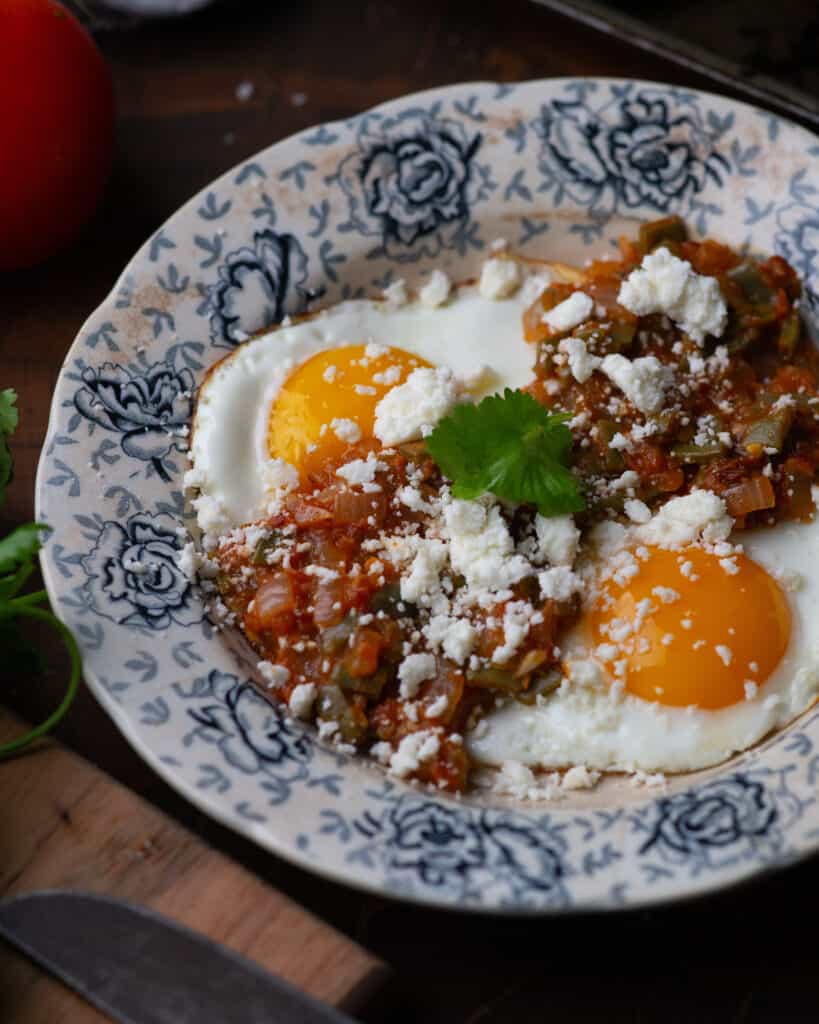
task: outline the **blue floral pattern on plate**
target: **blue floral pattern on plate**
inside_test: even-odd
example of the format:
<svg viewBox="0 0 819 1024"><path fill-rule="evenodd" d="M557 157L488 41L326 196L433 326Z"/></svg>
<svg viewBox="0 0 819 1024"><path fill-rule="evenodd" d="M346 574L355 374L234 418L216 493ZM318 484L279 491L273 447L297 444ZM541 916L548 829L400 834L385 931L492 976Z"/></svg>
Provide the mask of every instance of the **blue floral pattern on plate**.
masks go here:
<svg viewBox="0 0 819 1024"><path fill-rule="evenodd" d="M165 630L172 622L182 627L203 619L202 603L195 595L194 588L177 564L180 542L177 523L172 517L139 512L122 523L110 521L102 522L93 548L80 562L87 578L85 585L89 610L118 624L153 630Z"/></svg>
<svg viewBox="0 0 819 1024"><path fill-rule="evenodd" d="M215 347L231 348L247 339L248 334L262 327L278 323L287 315L304 311L309 294L302 286L307 277L307 257L296 237L289 233L279 234L269 228L253 234L252 245L242 247L228 254L218 271L218 281L208 287L210 310L211 339Z"/></svg>
<svg viewBox="0 0 819 1024"><path fill-rule="evenodd" d="M53 527L42 561L52 600L81 642L90 687L144 758L196 804L272 851L348 883L425 902L521 913L632 906L703 892L812 851L819 845L819 714L814 713L723 768L672 781L664 792L639 791L615 782L550 805L517 805L477 794L460 801L393 782L363 759L342 757L261 697L223 638L207 619L201 595L176 564L186 531L181 461L196 388L210 365L258 329L304 311L318 295L328 302L381 289L400 274L414 285L436 264L458 277L474 276L492 238L501 234L526 252L576 261L604 252L639 219L678 211L700 232L787 257L805 277L806 303L819 311L819 186L814 182L818 139L772 115L719 97L649 83L580 79L505 85L463 85L401 99L342 123L324 125L278 144L227 174L185 205L134 257L109 297L82 328L58 383L37 485L38 515Z"/></svg>
<svg viewBox="0 0 819 1024"><path fill-rule="evenodd" d="M136 371L124 366L108 362L96 367L89 366L81 371L82 386L76 390L73 400L77 412L88 421L121 436L119 443L125 455L151 464L163 480L170 480L164 464L172 450L185 450L182 440L188 433L193 410L194 377L190 369L185 367L177 371L166 360Z"/></svg>

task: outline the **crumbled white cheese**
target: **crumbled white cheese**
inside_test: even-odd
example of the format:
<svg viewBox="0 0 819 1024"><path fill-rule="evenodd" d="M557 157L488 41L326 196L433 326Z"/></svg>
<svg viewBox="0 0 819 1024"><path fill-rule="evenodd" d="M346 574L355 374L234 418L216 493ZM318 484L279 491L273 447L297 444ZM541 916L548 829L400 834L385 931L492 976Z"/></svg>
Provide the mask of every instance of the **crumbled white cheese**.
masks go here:
<svg viewBox="0 0 819 1024"><path fill-rule="evenodd" d="M581 291L577 291L542 315L542 320L551 330L558 332L570 330L590 318L594 309L594 303L590 296Z"/></svg>
<svg viewBox="0 0 819 1024"><path fill-rule="evenodd" d="M626 470L613 480L609 481L608 486L612 492L623 491L629 491L639 484L640 478L636 471L630 470Z"/></svg>
<svg viewBox="0 0 819 1024"><path fill-rule="evenodd" d="M307 575L313 576L324 582L329 582L339 578L339 573L335 570L329 568L318 564L309 564L302 571Z"/></svg>
<svg viewBox="0 0 819 1024"><path fill-rule="evenodd" d="M327 366L322 373L322 379L327 383L332 383L335 381L338 371L338 367L333 364Z"/></svg>
<svg viewBox="0 0 819 1024"><path fill-rule="evenodd" d="M392 745L382 739L378 743L374 743L370 749L370 756L383 765L388 765L392 756Z"/></svg>
<svg viewBox="0 0 819 1024"><path fill-rule="evenodd" d="M374 383L383 385L388 387L392 387L400 381L402 374L402 368L395 364L388 367L382 372L377 372L372 375Z"/></svg>
<svg viewBox="0 0 819 1024"><path fill-rule="evenodd" d="M323 720L318 723L318 735L321 740L331 740L334 735L338 733L339 729L338 723L336 721L328 720Z"/></svg>
<svg viewBox="0 0 819 1024"><path fill-rule="evenodd" d="M422 631L430 647L434 649L441 649L446 657L458 664L462 664L471 654L477 642L478 632L466 618L456 618L445 614L431 615L429 621Z"/></svg>
<svg viewBox="0 0 819 1024"><path fill-rule="evenodd" d="M414 698L418 693L421 683L433 677L436 671L436 658L430 653L414 653L404 658L398 669L398 676L400 683L400 696L405 699Z"/></svg>
<svg viewBox="0 0 819 1024"><path fill-rule="evenodd" d="M192 541L188 541L178 553L176 558L177 564L185 576L192 581L199 577L205 579L212 579L219 573L218 563L198 551Z"/></svg>
<svg viewBox="0 0 819 1024"><path fill-rule="evenodd" d="M331 429L338 439L352 444L360 440L362 435L360 427L354 420L347 418L334 418L330 424Z"/></svg>
<svg viewBox="0 0 819 1024"><path fill-rule="evenodd" d="M379 741L372 746L369 752L372 757L384 766L388 765L393 752L392 746L387 742L383 741Z"/></svg>
<svg viewBox="0 0 819 1024"><path fill-rule="evenodd" d="M650 521L635 530L637 538L645 544L674 549L700 541L711 543L726 540L734 524L721 497L707 490L695 489L687 495L673 498L660 508Z"/></svg>
<svg viewBox="0 0 819 1024"><path fill-rule="evenodd" d="M552 566L571 566L574 562L579 544L580 534L571 515L545 517L538 513L535 517L535 526L537 545L535 560L538 564L545 562Z"/></svg>
<svg viewBox="0 0 819 1024"><path fill-rule="evenodd" d="M556 772L545 775L537 775L525 764L519 761L507 760L501 764L500 771L492 774L491 778L486 780L492 792L515 797L519 800L537 800L552 799L559 796L560 777ZM483 782L478 774L477 781L480 786ZM477 727L472 736L478 737ZM478 725L486 725L483 719Z"/></svg>
<svg viewBox="0 0 819 1024"><path fill-rule="evenodd" d="M639 769L630 776L630 784L636 788L641 787L652 788L666 785L666 777L662 772L654 773L647 773Z"/></svg>
<svg viewBox="0 0 819 1024"><path fill-rule="evenodd" d="M625 395L638 410L646 414L655 413L662 408L666 391L673 381L673 369L664 365L654 356L646 356L631 360L619 354L608 354L602 361L601 370Z"/></svg>
<svg viewBox="0 0 819 1024"><path fill-rule="evenodd" d="M313 683L303 683L296 686L290 696L288 704L290 710L295 717L302 719L309 719L317 693L317 686Z"/></svg>
<svg viewBox="0 0 819 1024"><path fill-rule="evenodd" d="M398 777L403 778L415 772L425 762L429 760L437 754L440 748L440 741L438 735L430 730L422 730L408 734L402 739L397 750L392 754L389 764L389 771Z"/></svg>
<svg viewBox="0 0 819 1024"><path fill-rule="evenodd" d="M385 288L383 294L385 300L391 308L399 308L407 304L408 300L408 296L405 283L403 279L397 279Z"/></svg>
<svg viewBox="0 0 819 1024"><path fill-rule="evenodd" d="M558 566L544 571L538 574L538 580L542 597L546 600L553 600L559 602L567 601L576 593L582 589L582 580L566 566Z"/></svg>
<svg viewBox="0 0 819 1024"><path fill-rule="evenodd" d="M391 388L377 404L375 410L374 435L386 446L418 439L429 434L438 422L452 410L458 397L457 385L451 370L445 367L432 368L424 367L413 371L403 384Z"/></svg>
<svg viewBox="0 0 819 1024"><path fill-rule="evenodd" d="M365 346L364 354L367 359L377 359L386 355L389 351L388 347L378 343L371 341Z"/></svg>
<svg viewBox="0 0 819 1024"><path fill-rule="evenodd" d="M400 593L402 600L411 603L420 603L428 595L436 594L440 587L440 575L447 558L447 549L445 543L440 540L432 538L414 538L414 556L410 564L409 572L403 572L400 579Z"/></svg>
<svg viewBox="0 0 819 1024"><path fill-rule="evenodd" d="M377 459L373 452L369 452L366 459L359 459L353 460L339 467L336 471L336 475L344 479L351 487L358 486L365 490L373 489L375 474L388 468L386 464ZM377 485L374 489L380 489Z"/></svg>
<svg viewBox="0 0 819 1024"><path fill-rule="evenodd" d="M509 297L518 289L521 281L520 269L513 259L493 258L485 261L482 267L479 285L479 291L482 297L493 300L497 300Z"/></svg>
<svg viewBox="0 0 819 1024"><path fill-rule="evenodd" d="M725 645L715 645L715 652L726 667L730 666L733 659L733 653L731 649Z"/></svg>
<svg viewBox="0 0 819 1024"><path fill-rule="evenodd" d="M274 458L265 463L262 470L264 487L268 491L287 492L296 489L300 483L298 470L291 464L280 458Z"/></svg>
<svg viewBox="0 0 819 1024"><path fill-rule="evenodd" d="M527 560L514 552L514 541L497 505L486 506L480 502L456 500L450 503L443 511L449 542L449 556L452 569L464 576L470 588L500 589L518 581L530 573L531 568Z"/></svg>
<svg viewBox="0 0 819 1024"><path fill-rule="evenodd" d="M263 660L257 663L257 670L269 688L273 688L277 686L282 685L290 678L290 672L286 667Z"/></svg>
<svg viewBox="0 0 819 1024"><path fill-rule="evenodd" d="M449 704L449 700L446 694L441 694L426 707L426 716L429 718L437 718L444 714L448 708Z"/></svg>
<svg viewBox="0 0 819 1024"><path fill-rule="evenodd" d="M557 349L568 357L568 365L574 379L580 383L585 383L600 366L602 362L601 358L590 353L584 340L577 338L572 337L561 340Z"/></svg>
<svg viewBox="0 0 819 1024"><path fill-rule="evenodd" d="M706 335L722 336L727 320L727 308L717 280L696 273L690 263L676 257L664 246L645 256L640 267L631 273L621 286L617 303L637 315L660 313L667 315L693 340L702 344Z"/></svg>
<svg viewBox="0 0 819 1024"><path fill-rule="evenodd" d="M624 503L624 509L627 516L633 523L640 524L646 524L651 518L651 512L648 506L642 501L638 499L627 499Z"/></svg>
<svg viewBox="0 0 819 1024"><path fill-rule="evenodd" d="M600 643L594 650L595 656L601 661L605 663L612 661L616 658L620 650L617 645L609 643Z"/></svg>
<svg viewBox="0 0 819 1024"><path fill-rule="evenodd" d="M503 620L504 642L496 647L492 655L492 661L496 664L505 664L516 652L527 636L534 611L531 605L525 601L512 601L505 607Z"/></svg>
<svg viewBox="0 0 819 1024"><path fill-rule="evenodd" d="M585 765L576 765L568 770L563 777L561 783L563 789L568 790L589 789L594 787L600 778L600 772L596 771L590 771Z"/></svg>
<svg viewBox="0 0 819 1024"><path fill-rule="evenodd" d="M177 564L185 577L190 580L195 580L198 568L198 554L193 542L187 542L178 553L176 557Z"/></svg>
<svg viewBox="0 0 819 1024"><path fill-rule="evenodd" d="M419 297L421 304L429 308L436 308L445 303L450 293L451 283L447 274L439 269L434 269L429 278L419 291Z"/></svg>

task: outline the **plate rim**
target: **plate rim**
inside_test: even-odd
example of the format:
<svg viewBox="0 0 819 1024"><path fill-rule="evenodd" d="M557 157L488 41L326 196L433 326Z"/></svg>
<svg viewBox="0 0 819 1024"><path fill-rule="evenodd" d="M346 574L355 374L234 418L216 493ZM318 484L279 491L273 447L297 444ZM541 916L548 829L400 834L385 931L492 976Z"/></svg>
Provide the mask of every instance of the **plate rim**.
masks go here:
<svg viewBox="0 0 819 1024"><path fill-rule="evenodd" d="M298 868L345 887L399 902L435 910L495 917L541 917L635 911L675 905L741 887L798 864L819 853L819 838L766 863L755 860L738 865L733 873L724 878L719 872L707 872L703 878L680 880L672 893L644 885L623 904L585 900L566 904L480 903L458 903L417 892L407 894L385 886L382 876L347 875L342 858L313 860L300 854L293 843L279 839L274 829L257 830L253 823L237 816L229 807L211 799L167 764L141 739L130 718L102 684L95 669L84 666L82 675L91 693L138 756L180 796L211 819ZM617 84L682 91L748 111L770 115L808 140L819 142L819 135L788 118L760 106L719 93L656 80L615 76L560 76L505 82L482 79L432 86L387 100L345 117L313 123L274 141L229 166L190 196L146 236L117 275L108 292L82 322L62 359L49 406L48 422L35 473L35 519L39 521L46 488L46 452L59 417L59 388L68 365L89 327L113 301L134 263L140 259L152 239L205 198L207 193L234 176L245 165L320 128L343 128L372 113L385 113L455 91L539 85L555 87L580 80L605 85ZM40 553L41 571L50 602L57 592L56 571L44 547ZM63 621L62 607L54 600L54 613ZM717 768L730 766L730 760Z"/></svg>

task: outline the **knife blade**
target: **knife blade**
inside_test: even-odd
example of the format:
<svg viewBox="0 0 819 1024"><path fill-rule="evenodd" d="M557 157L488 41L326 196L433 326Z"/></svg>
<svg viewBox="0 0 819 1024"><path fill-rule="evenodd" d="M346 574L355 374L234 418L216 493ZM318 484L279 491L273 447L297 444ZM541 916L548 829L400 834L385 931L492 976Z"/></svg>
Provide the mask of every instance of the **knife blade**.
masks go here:
<svg viewBox="0 0 819 1024"><path fill-rule="evenodd" d="M49 889L19 896L0 904L0 935L105 1013L123 1024L338 1024L355 1024L352 1018L320 1002L233 951L151 910L96 894Z"/></svg>

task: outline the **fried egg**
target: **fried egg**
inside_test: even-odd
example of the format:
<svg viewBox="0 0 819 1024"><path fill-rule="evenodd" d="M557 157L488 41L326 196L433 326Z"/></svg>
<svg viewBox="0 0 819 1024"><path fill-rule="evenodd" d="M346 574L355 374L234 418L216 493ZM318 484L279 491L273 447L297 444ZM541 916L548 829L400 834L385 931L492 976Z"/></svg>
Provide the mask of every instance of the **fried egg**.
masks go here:
<svg viewBox="0 0 819 1024"><path fill-rule="evenodd" d="M656 547L637 547L628 559L587 565L585 579L593 581L579 621L561 641L563 679L557 689L530 707L511 702L491 713L467 739L468 751L483 764L498 766L511 761L550 769L579 765L603 771L681 772L709 767L745 750L807 709L819 693L819 625L815 613L819 600L819 574L809 569L819 563L819 516L809 523L782 523L771 529L737 532L732 540L744 549L728 558L700 546L667 551Z"/></svg>
<svg viewBox="0 0 819 1024"><path fill-rule="evenodd" d="M485 298L474 285L456 288L447 302L433 309L415 300L399 306L385 300L348 300L323 312L252 339L212 368L202 385L197 403L186 485L199 491L193 502L201 529L215 534L266 515L271 496L281 484L309 483L311 472L331 458L339 459L352 442L372 436L376 405L389 389L403 382L415 368L433 366L450 368L474 400L505 387L520 388L531 381L534 350L521 339L521 316L529 299L524 288L502 301Z"/></svg>

